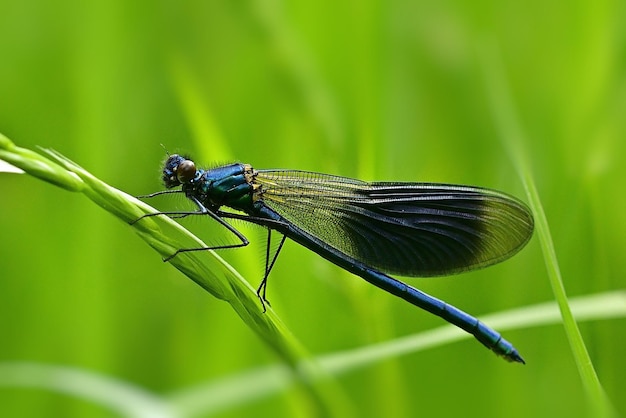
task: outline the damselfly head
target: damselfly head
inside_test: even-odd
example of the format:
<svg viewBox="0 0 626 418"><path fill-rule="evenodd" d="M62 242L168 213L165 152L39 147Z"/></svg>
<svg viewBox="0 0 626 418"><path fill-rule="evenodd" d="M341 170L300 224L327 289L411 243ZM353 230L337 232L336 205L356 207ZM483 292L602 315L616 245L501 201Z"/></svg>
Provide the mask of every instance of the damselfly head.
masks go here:
<svg viewBox="0 0 626 418"><path fill-rule="evenodd" d="M167 189L172 188L191 181L195 178L196 172L195 162L177 154L173 154L168 157L164 165L162 181Z"/></svg>

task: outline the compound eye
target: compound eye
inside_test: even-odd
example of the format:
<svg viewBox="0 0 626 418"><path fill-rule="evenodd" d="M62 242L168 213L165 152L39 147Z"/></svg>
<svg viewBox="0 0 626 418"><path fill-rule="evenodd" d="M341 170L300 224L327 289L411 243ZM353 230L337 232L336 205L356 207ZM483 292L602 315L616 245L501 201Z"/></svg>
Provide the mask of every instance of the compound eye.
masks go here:
<svg viewBox="0 0 626 418"><path fill-rule="evenodd" d="M190 160L183 160L178 166L176 172L177 177L179 182L184 184L189 182L194 179L196 174L196 170L195 163Z"/></svg>

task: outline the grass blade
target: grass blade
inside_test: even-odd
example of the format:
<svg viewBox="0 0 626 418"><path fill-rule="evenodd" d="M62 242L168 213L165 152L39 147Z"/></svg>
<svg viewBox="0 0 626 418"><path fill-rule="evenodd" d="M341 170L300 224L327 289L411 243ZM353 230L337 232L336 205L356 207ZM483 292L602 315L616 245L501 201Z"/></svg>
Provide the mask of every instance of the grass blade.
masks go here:
<svg viewBox="0 0 626 418"><path fill-rule="evenodd" d="M525 135L515 112L510 93L505 79L504 70L496 47L488 44L483 51L484 67L490 102L497 129L511 158L515 165L521 178L529 200L529 204L534 215L537 233L539 238L549 279L555 299L559 307L564 327L579 373L589 399L591 414L597 417L610 417L615 415L614 410L603 389L596 372L575 319L572 313L563 282L548 222L533 177L531 165L525 146L527 142Z"/></svg>
<svg viewBox="0 0 626 418"><path fill-rule="evenodd" d="M333 416L337 410L340 416L350 415L340 392L337 388L328 389L335 384L324 378L321 370L310 360L310 356L271 308L264 313L255 291L235 270L213 251L182 253L169 261L173 266L217 298L227 301L244 322L249 327L276 352L283 361L288 364L304 385L312 415ZM0 158L36 177L70 191L81 192L94 202L126 223L130 223L145 214L155 212L154 208L131 196L108 185L54 150L42 150L49 158L28 149L17 147L7 138L0 134ZM165 258L177 249L204 246L201 240L166 215L145 219L131 225L137 234Z"/></svg>
<svg viewBox="0 0 626 418"><path fill-rule="evenodd" d="M243 404L252 403L285 390L291 383L291 379L279 365L251 370L240 374L228 376L171 393L168 398L172 405L172 409L177 411L183 416L208 416L226 411ZM380 343L333 353L317 357L317 361L326 371L334 376L346 374L395 358L471 338L468 334L451 325L444 325L434 329ZM505 331L558 324L562 322L559 308L555 302L548 302L500 312L480 317L482 321L492 324L499 329ZM626 291L620 290L574 298L569 302L578 321L593 321L626 317ZM242 394L241 388L246 388Z"/></svg>
<svg viewBox="0 0 626 418"><path fill-rule="evenodd" d="M262 367L223 377L179 390L164 396L152 393L134 385L92 372L59 366L34 363L6 362L0 364L0 387L19 387L45 389L51 392L63 393L90 401L126 416L174 418L217 415L286 391L293 383L293 375L282 365ZM359 370L396 357L412 354L472 337L451 325L445 325L435 329L381 343L320 356L316 361L329 373L338 376ZM560 310L555 302L548 302L493 314L479 318L503 330L509 330L552 325L561 323ZM620 290L574 298L569 302L577 321L594 321L626 317L626 291Z"/></svg>

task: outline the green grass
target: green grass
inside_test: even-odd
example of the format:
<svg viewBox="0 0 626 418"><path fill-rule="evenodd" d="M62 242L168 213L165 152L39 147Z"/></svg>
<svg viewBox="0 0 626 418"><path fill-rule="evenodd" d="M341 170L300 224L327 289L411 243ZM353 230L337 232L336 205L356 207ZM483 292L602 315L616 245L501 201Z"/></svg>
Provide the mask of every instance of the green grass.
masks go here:
<svg viewBox="0 0 626 418"><path fill-rule="evenodd" d="M591 415L599 417L615 416L616 411L607 397L597 375L568 300L549 225L534 178L532 166L525 145L528 141L524 133L514 109L499 57L498 48L492 45L485 48L485 63L487 79L495 121L498 127L498 131L505 144L511 158L515 163L523 182L530 205L536 221L536 228L543 254L550 283L562 317L564 327L580 376L589 398L589 407Z"/></svg>
<svg viewBox="0 0 626 418"><path fill-rule="evenodd" d="M573 3L283 2L256 0L241 2L168 3L111 1L83 3L33 1L0 3L0 131L21 147L1 138L4 158L20 158L28 172L61 187L52 187L27 175L0 173L0 364L0 416L110 417L109 405L131 400L151 411L221 417L416 416L542 417L626 414L624 359L626 323L619 309L626 268L626 196L621 192L626 171L623 135L626 131L623 46L624 6L614 2ZM528 200L537 216L537 233L525 249L508 261L487 269L449 278L408 280L413 285L483 319L517 347L528 365L509 365L470 339L460 340L441 321L370 286L288 241L272 274L268 292L274 311L262 316L254 291L263 272L263 231L236 222L252 243L248 248L179 258L174 265L160 260L174 248L197 241L169 219L151 219L131 227L127 222L152 208L130 197L159 190L160 166L165 154L161 144L171 152L190 152L199 164L210 165L238 160L260 168L297 168L373 180L464 183L495 188ZM62 380L78 389L69 393L59 386L26 385L23 365L45 382L48 372L69 371L94 380ZM229 239L219 228L199 219L183 223L190 232L211 243ZM581 317L575 301L604 296L592 310L598 316ZM184 198L149 201L157 208L189 208ZM298 368L302 361L317 363L309 373ZM39 151L52 148L75 162ZM144 409L113 409L128 416ZM529 309L548 302L550 310ZM516 313L495 318L485 313ZM317 381L317 372L333 379Z"/></svg>
<svg viewBox="0 0 626 418"><path fill-rule="evenodd" d="M296 340L270 307L264 310L253 288L229 265L213 251L184 253L168 261L180 271L215 297L227 301L246 325L275 350L284 363L290 366L295 374L311 392L311 398L322 411L342 411L340 392L328 390L324 385L316 385L323 373L316 364L310 361L305 349ZM135 223L143 214L158 212L144 203L108 185L60 154L52 150L43 150L52 160L26 149L15 146L9 139L0 134L0 158L32 175L69 191L82 193L96 204L125 222L131 224L136 233L165 259L178 249L206 246L202 241L168 217L150 217Z"/></svg>

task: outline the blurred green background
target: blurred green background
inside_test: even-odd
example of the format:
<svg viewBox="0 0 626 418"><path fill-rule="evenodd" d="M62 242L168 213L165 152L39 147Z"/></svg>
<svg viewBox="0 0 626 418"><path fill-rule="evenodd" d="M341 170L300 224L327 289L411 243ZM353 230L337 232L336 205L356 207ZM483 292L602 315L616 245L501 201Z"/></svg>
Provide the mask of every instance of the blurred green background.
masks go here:
<svg viewBox="0 0 626 418"><path fill-rule="evenodd" d="M515 164L506 151L489 96L493 81L490 62L498 62L507 83L551 230L569 296L624 288L626 233L625 154L623 137L626 125L626 3L613 1L581 2L279 1L275 0L186 2L118 1L5 1L0 2L0 131L22 146L54 148L109 183L135 196L160 190L159 173L165 150L187 152L206 165L239 160L260 168L299 168L373 180L431 181L473 184L499 189L526 199ZM125 225L78 194L67 193L26 175L0 175L0 363L27 362L66 366L107 376L161 395L221 379L281 361L237 317L228 304L218 301L164 262ZM526 366L507 364L471 340L398 358L340 377L337 382L356 417L463 416L498 417L585 416L584 390L561 325L504 332L528 361ZM363 346L438 327L442 321L372 287L290 242L282 253L270 280L268 298L285 323L311 353L322 354ZM476 315L553 300L537 237L518 256L492 268L445 279L410 279L410 283ZM626 413L625 319L580 324L582 333L602 384L618 412ZM94 402L44 390L0 387L0 415L26 417L120 417ZM206 410L202 416L237 417L310 417L299 393L290 390L246 404L249 388L241 388L242 401L216 414ZM263 271L264 232L238 224L254 243L247 249L221 253L256 287ZM196 220L190 228L201 231L204 220Z"/></svg>

